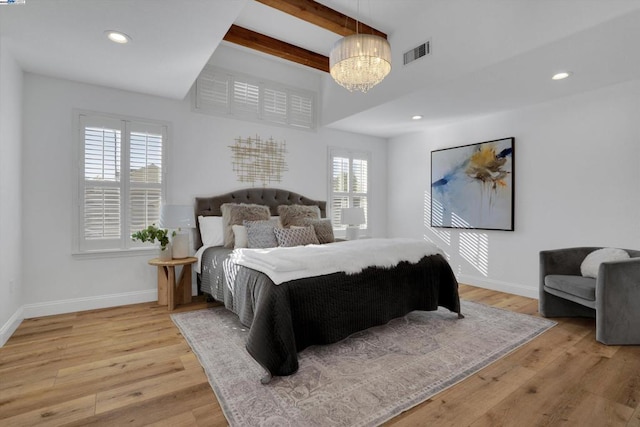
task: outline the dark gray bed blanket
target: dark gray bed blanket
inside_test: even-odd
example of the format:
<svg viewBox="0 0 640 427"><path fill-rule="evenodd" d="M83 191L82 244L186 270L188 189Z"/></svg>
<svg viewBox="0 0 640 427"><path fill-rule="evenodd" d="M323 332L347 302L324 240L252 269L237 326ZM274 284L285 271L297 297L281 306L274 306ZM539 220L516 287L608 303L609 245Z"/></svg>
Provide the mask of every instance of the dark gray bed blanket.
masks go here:
<svg viewBox="0 0 640 427"><path fill-rule="evenodd" d="M226 283L225 274L223 268L224 262L233 250L221 246L211 247L206 249L202 256L201 267L201 274L198 275L199 289L203 292L210 295L217 301L224 302L227 308L231 310L233 299L229 289ZM228 301L229 306L226 305Z"/></svg>
<svg viewBox="0 0 640 427"><path fill-rule="evenodd" d="M296 280L276 285L264 274L245 267L235 266L234 273L236 277L226 298L231 297L231 302L225 300L225 306L238 314L242 323L250 327L246 348L253 358L272 375L281 376L293 374L298 370L297 353L311 345L335 343L358 331L382 324L415 310L433 311L441 306L460 314L460 306L457 281L447 261L440 254L423 258L418 264L403 262L391 269L369 268L356 275L340 273ZM203 257L203 274L206 265Z"/></svg>

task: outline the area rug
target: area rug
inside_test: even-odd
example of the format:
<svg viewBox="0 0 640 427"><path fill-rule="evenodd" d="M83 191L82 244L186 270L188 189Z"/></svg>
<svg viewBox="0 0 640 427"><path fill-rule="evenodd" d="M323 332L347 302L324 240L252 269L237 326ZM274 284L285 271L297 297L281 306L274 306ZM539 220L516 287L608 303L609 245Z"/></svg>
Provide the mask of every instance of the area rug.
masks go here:
<svg viewBox="0 0 640 427"><path fill-rule="evenodd" d="M310 347L299 353L299 370L294 375L274 378L267 386L259 383L266 371L251 358L244 345L249 330L239 323L237 316L221 307L198 311L173 314L172 318L201 362L230 426L371 426L378 425L466 378L552 327L556 323L546 319L525 315L462 300L463 319L445 309L432 312L414 312L381 326L357 333L340 342L331 345Z"/></svg>

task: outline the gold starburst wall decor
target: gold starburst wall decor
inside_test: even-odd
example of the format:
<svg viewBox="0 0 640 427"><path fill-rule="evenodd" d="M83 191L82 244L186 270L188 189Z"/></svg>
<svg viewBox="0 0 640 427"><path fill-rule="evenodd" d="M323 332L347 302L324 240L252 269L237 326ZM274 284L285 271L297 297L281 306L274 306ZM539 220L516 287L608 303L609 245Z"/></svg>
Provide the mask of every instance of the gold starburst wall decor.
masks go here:
<svg viewBox="0 0 640 427"><path fill-rule="evenodd" d="M257 182L261 182L264 187L271 183L277 182L281 182L283 173L288 170L285 158L285 154L287 153L285 141L276 141L271 137L263 141L257 134L255 138L249 137L245 138L239 137L234 140L234 144L230 146L232 153L232 158L233 170L236 174L239 182L251 183L253 187Z"/></svg>

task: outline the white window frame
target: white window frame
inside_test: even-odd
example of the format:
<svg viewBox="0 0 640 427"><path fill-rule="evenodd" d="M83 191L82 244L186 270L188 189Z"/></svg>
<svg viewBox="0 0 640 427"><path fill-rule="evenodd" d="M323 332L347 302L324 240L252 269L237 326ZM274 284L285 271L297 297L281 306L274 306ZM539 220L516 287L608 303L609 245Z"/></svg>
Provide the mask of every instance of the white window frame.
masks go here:
<svg viewBox="0 0 640 427"><path fill-rule="evenodd" d="M360 237L369 237L370 233L371 211L370 212L371 200L371 190L370 186L372 170L371 165L371 153L366 151L358 150L353 150L337 147L328 147L328 189L329 199L327 205L327 217L331 218L335 236L341 238L346 237L346 226L339 223L341 212L334 212L334 199L348 197L348 205L342 207L353 207L353 198L362 197L366 198L365 219L366 223L360 226ZM355 192L350 184L347 192L335 192L333 186L333 170L335 157L349 158L349 181L354 174L353 169L354 160L366 160L367 164L366 192L362 193Z"/></svg>
<svg viewBox="0 0 640 427"><path fill-rule="evenodd" d="M299 130L317 131L317 101L318 97L316 92L282 84L253 76L220 68L208 63L203 69L196 81L193 93L193 110L200 113L210 114L279 126L283 126ZM245 104L236 102L235 87L250 85L258 88L257 93L251 92L257 99L256 111L244 108ZM273 91L284 97L286 106L282 114L270 114L266 101L266 91ZM309 114L303 114L308 110Z"/></svg>
<svg viewBox="0 0 640 427"><path fill-rule="evenodd" d="M160 183L144 183L136 182L132 184L147 189L160 189L160 205L166 200L166 194L167 159L170 124L165 122L107 113L79 110L74 110L74 128L76 132L76 141L74 153L74 206L72 219L73 223L73 255L80 257L100 257L129 256L133 254L148 255L156 251L156 246L131 240L131 234L137 230L130 230L130 189L132 185L130 173L130 136L132 132L159 131L162 135L162 159ZM98 181L96 186L102 186L118 188L121 194L119 219L120 223L120 238L94 240L85 238L84 227L84 192L86 184L84 169L85 165L85 127L97 126L104 124L120 129L121 133L120 164L120 177L119 181L108 182Z"/></svg>

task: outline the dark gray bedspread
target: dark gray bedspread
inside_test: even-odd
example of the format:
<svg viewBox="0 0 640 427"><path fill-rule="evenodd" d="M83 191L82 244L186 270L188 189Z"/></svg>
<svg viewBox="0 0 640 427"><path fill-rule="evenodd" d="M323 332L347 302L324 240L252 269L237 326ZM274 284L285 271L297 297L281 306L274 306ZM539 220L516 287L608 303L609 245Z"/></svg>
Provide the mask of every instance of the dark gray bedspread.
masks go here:
<svg viewBox="0 0 640 427"><path fill-rule="evenodd" d="M210 295L215 299L221 302L226 300L225 296L228 295L228 291L222 265L232 251L232 249L228 249L221 246L207 248L202 256L201 267L201 272L199 276L199 287L201 291Z"/></svg>
<svg viewBox="0 0 640 427"><path fill-rule="evenodd" d="M203 258L203 285L205 277L214 278L220 282L209 287L218 295L211 293L214 298L224 302L226 307L238 314L241 322L250 327L246 348L253 358L272 375L279 376L290 375L298 370L297 353L310 345L334 343L358 331L382 324L415 310L432 311L441 306L460 314L460 306L457 281L447 261L440 255L427 256L415 264L404 262L391 269L369 268L356 275L338 273L296 280L276 285L264 274L248 268L234 265L227 261L226 268L231 275L229 282L212 272L207 273L207 269L216 258L225 258L219 249L208 260L208 249ZM219 259L216 263L224 266L225 260Z"/></svg>

